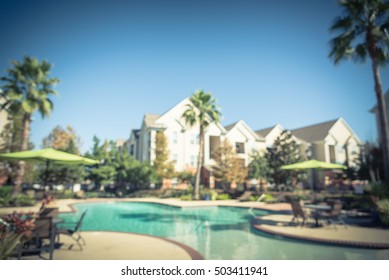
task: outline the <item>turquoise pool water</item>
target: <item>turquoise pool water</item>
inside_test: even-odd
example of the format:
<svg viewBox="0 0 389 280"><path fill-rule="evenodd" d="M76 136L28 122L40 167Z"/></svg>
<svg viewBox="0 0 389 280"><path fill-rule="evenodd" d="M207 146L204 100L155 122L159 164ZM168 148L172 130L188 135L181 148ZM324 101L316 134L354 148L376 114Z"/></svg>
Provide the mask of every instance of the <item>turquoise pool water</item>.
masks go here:
<svg viewBox="0 0 389 280"><path fill-rule="evenodd" d="M240 259L244 260L255 259L309 259L378 259L382 258L380 250L373 250L319 245L276 238L261 234L251 229L250 222L252 218L247 209L232 207L211 207L181 208L149 203L121 202L113 203L97 203L75 204L77 212L59 215L66 221L77 221L84 210L88 210L81 230L111 231L130 232L146 234L168 238L181 242L193 248L202 254L205 259ZM254 210L256 215L264 215L265 211Z"/></svg>

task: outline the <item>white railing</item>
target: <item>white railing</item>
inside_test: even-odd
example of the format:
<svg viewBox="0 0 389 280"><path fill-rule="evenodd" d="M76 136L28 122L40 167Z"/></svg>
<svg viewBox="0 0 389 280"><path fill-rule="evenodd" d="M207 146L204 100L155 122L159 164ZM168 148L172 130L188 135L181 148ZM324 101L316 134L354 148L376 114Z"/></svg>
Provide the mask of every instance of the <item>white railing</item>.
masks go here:
<svg viewBox="0 0 389 280"><path fill-rule="evenodd" d="M251 206L248 211L255 219L257 217L253 211L254 206ZM264 194L260 195L256 201L257 202L259 202L265 198L266 196L267 195Z"/></svg>

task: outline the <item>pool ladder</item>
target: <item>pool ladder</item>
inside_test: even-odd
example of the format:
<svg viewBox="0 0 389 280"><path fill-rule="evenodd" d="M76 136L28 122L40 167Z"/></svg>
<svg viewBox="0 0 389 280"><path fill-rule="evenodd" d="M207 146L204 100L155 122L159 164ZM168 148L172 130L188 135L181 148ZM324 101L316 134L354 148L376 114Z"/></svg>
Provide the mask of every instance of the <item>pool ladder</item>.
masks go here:
<svg viewBox="0 0 389 280"><path fill-rule="evenodd" d="M254 206L250 207L248 211L250 215L251 214L254 218L258 218L257 217L253 211ZM260 195L256 201L257 202L259 202L267 196L265 194L261 194L263 195Z"/></svg>

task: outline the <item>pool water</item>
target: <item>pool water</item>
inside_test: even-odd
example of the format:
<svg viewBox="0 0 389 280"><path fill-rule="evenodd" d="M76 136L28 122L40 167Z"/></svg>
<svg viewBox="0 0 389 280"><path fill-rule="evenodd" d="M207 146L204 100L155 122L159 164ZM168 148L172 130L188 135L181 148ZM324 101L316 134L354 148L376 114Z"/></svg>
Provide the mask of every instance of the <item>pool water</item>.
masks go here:
<svg viewBox="0 0 389 280"><path fill-rule="evenodd" d="M253 218L245 208L227 207L202 207L180 208L151 203L123 202L109 202L107 203L96 203L76 204L77 213L60 214L60 217L66 221L77 221L83 211L88 210L83 223L82 230L87 231L108 231L131 232L152 235L167 238L181 242L193 248L203 255L204 259L239 259L243 260L256 259L284 259L288 260L295 259L381 259L380 250L361 249L344 247L327 246L289 240L266 235L252 229L249 222ZM266 215L267 211L254 210L255 215Z"/></svg>

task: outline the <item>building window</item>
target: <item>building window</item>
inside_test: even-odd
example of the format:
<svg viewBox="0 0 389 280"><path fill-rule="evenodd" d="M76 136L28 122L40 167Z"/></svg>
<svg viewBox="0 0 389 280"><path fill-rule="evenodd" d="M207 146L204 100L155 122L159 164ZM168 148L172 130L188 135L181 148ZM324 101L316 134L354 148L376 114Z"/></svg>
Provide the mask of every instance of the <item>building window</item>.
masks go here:
<svg viewBox="0 0 389 280"><path fill-rule="evenodd" d="M196 167L197 165L197 157L196 155L192 155L190 158L190 166L192 167Z"/></svg>
<svg viewBox="0 0 389 280"><path fill-rule="evenodd" d="M236 142L235 147L236 145L236 153L240 154L244 154L245 152L245 147L244 143L240 142Z"/></svg>
<svg viewBox="0 0 389 280"><path fill-rule="evenodd" d="M175 132L173 134L173 143L176 144L178 143L178 134L179 133Z"/></svg>
<svg viewBox="0 0 389 280"><path fill-rule="evenodd" d="M134 156L135 146L136 145L132 144L130 146L130 155Z"/></svg>
<svg viewBox="0 0 389 280"><path fill-rule="evenodd" d="M193 144L199 144L199 135L197 134L191 134L191 136L190 143Z"/></svg>
<svg viewBox="0 0 389 280"><path fill-rule="evenodd" d="M177 154L173 154L173 162L176 163L177 163L178 159L178 155Z"/></svg>

